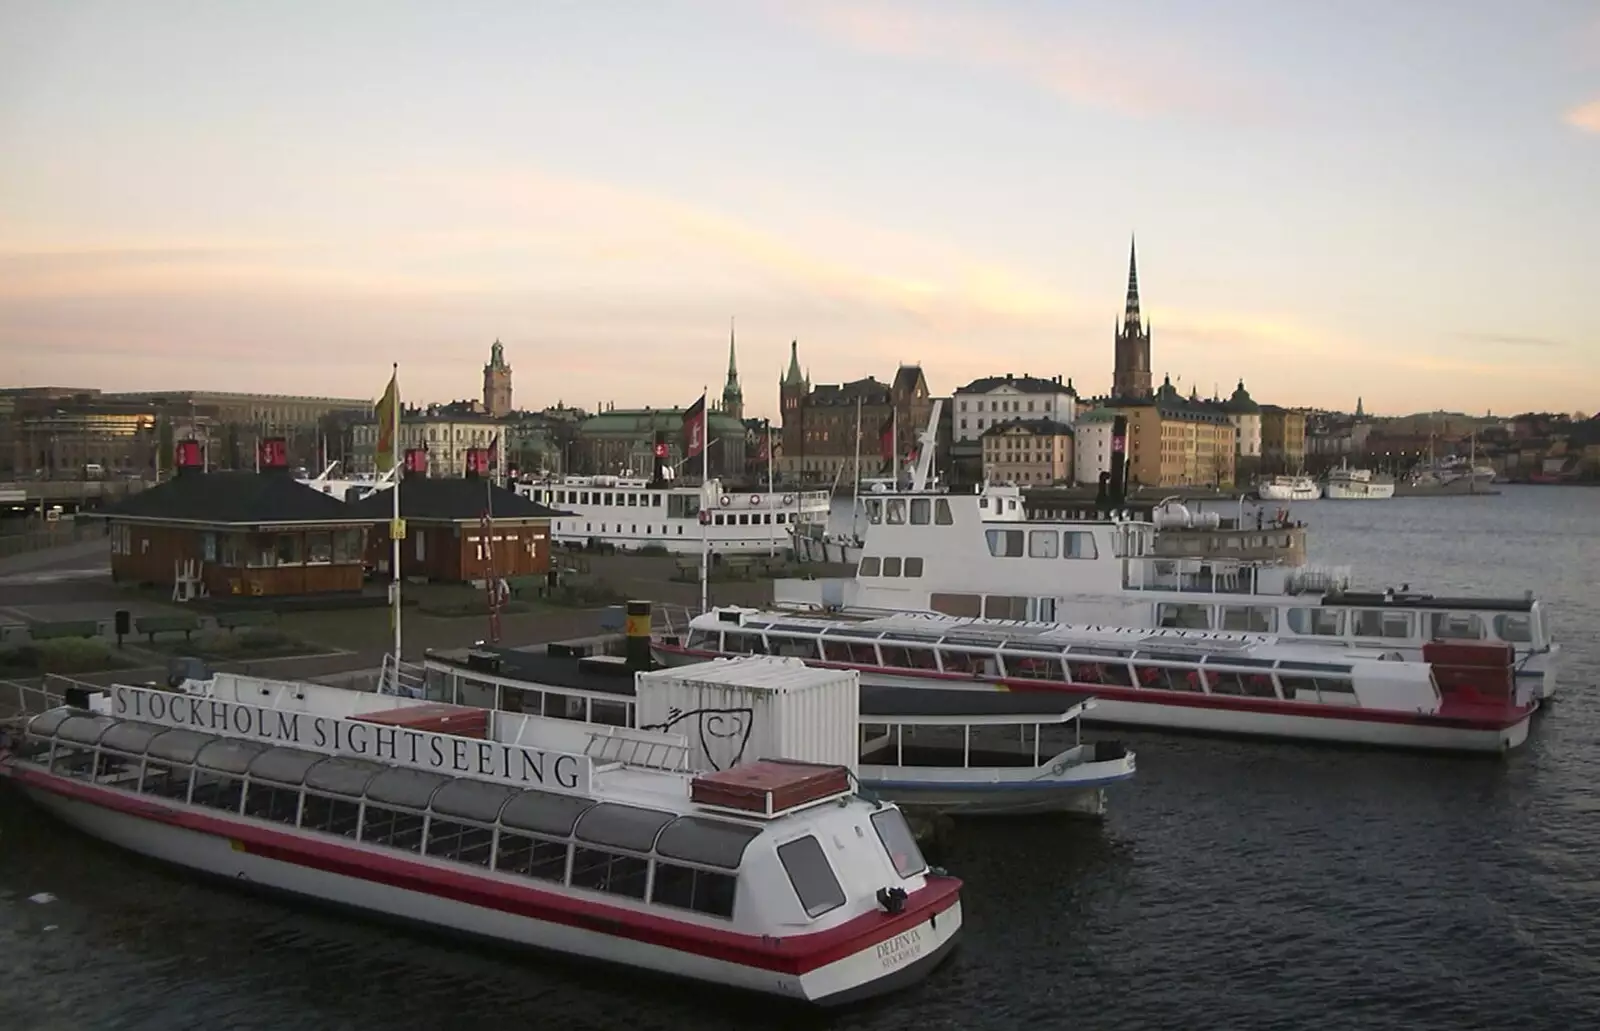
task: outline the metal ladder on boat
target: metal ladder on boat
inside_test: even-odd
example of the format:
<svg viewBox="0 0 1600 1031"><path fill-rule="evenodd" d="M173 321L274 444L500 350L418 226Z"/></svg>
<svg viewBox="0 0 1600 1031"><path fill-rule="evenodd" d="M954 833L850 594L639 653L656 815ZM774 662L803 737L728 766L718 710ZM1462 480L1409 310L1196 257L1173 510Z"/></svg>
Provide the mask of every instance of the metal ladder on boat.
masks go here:
<svg viewBox="0 0 1600 1031"><path fill-rule="evenodd" d="M417 664L404 662L391 654L385 654L379 675L377 693L417 698L426 698L426 672L424 667Z"/></svg>
<svg viewBox="0 0 1600 1031"><path fill-rule="evenodd" d="M591 732L583 753L596 762L606 762L669 771L686 770L688 765L688 748L684 745L646 740L605 729Z"/></svg>

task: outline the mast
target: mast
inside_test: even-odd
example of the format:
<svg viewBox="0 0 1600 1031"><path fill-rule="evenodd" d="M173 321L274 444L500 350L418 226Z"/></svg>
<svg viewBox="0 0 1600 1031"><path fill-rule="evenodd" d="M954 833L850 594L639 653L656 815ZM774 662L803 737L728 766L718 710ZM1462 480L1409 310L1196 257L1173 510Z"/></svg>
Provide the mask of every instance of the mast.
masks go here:
<svg viewBox="0 0 1600 1031"><path fill-rule="evenodd" d="M700 604L702 614L708 610L709 551L710 547L708 529L712 514L707 506L709 496L709 412L707 407L708 387L703 387L701 406L701 417L703 424L700 435L701 440L702 473L701 494L702 500L700 521L701 531Z"/></svg>
<svg viewBox="0 0 1600 1031"><path fill-rule="evenodd" d="M769 418L766 422L767 479L768 534L769 540L769 557L775 557L777 553L776 522L774 515L777 503L774 491L774 460L772 442L772 430Z"/></svg>
<svg viewBox="0 0 1600 1031"><path fill-rule="evenodd" d="M394 399L392 407L392 450L396 464L393 470L394 484L391 489L392 499L392 518L390 530L391 546L391 575L390 597L392 605L393 648L397 674L402 653L401 598L401 550L400 535L403 525L401 521L400 491L403 478L399 472L399 463L402 453L400 434L400 400L397 380L399 367L396 362L393 367Z"/></svg>
<svg viewBox="0 0 1600 1031"><path fill-rule="evenodd" d="M852 512L851 535L856 533L856 522L859 511L859 488L861 477L862 412L862 397L858 394L853 478L852 489Z"/></svg>

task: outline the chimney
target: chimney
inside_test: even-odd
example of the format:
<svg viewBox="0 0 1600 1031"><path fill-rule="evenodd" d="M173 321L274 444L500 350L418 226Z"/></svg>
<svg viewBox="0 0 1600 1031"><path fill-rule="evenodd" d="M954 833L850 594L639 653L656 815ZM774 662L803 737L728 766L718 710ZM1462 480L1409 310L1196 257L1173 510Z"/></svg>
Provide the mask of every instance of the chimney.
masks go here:
<svg viewBox="0 0 1600 1031"><path fill-rule="evenodd" d="M175 466L178 474L198 472L203 469L204 459L200 441L190 439L177 442L175 446Z"/></svg>
<svg viewBox="0 0 1600 1031"><path fill-rule="evenodd" d="M427 453L425 449L419 448L409 448L404 451L402 471L405 478L418 478L427 476Z"/></svg>
<svg viewBox="0 0 1600 1031"><path fill-rule="evenodd" d="M282 472L287 470L288 466L287 446L285 438L279 437L268 437L262 439L258 445L259 467L262 472Z"/></svg>

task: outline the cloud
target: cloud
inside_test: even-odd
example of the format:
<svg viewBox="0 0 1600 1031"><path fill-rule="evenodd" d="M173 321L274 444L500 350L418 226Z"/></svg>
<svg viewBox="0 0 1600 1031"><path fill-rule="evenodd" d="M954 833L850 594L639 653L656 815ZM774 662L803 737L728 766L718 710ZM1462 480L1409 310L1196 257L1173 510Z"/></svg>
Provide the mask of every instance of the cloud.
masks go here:
<svg viewBox="0 0 1600 1031"><path fill-rule="evenodd" d="M1566 113L1564 120L1570 126L1584 132L1600 134L1600 97L1572 109Z"/></svg>
<svg viewBox="0 0 1600 1031"><path fill-rule="evenodd" d="M1524 348L1556 348L1567 346L1565 341L1553 338L1529 335L1475 332L1462 332L1455 334L1456 338L1464 341L1505 347Z"/></svg>
<svg viewBox="0 0 1600 1031"><path fill-rule="evenodd" d="M1188 114L1239 118L1260 116L1265 92L1247 89L1236 78L1237 66L1205 61L1192 44L1180 45L1160 38L1145 26L1136 34L1109 31L1105 26L1069 25L1056 19L1032 25L985 8L947 12L900 0L849 2L845 0L776 0L768 6L783 17L843 46L871 55L950 64L1008 76L1087 108L1136 117Z"/></svg>

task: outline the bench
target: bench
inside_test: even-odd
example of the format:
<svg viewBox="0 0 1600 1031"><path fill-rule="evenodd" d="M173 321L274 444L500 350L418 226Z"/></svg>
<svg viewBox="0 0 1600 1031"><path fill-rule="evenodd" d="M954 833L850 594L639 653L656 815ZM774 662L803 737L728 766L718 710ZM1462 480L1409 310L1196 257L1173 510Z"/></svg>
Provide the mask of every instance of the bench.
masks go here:
<svg viewBox="0 0 1600 1031"><path fill-rule="evenodd" d="M239 611L221 613L216 617L219 629L234 630L244 628L274 625L277 621L277 614L269 609L260 611Z"/></svg>
<svg viewBox="0 0 1600 1031"><path fill-rule="evenodd" d="M676 561L676 570L673 578L680 580L689 581L699 580L700 561L699 557L678 557Z"/></svg>
<svg viewBox="0 0 1600 1031"><path fill-rule="evenodd" d="M90 638L99 636L99 622L95 620L80 620L78 621L63 621L32 624L29 628L30 636L35 641L72 638Z"/></svg>
<svg viewBox="0 0 1600 1031"><path fill-rule="evenodd" d="M146 636L153 645L155 635L159 633L171 633L182 632L187 640L191 638L192 633L200 628L200 619L196 616L184 614L178 615L138 617L135 621L136 632Z"/></svg>

